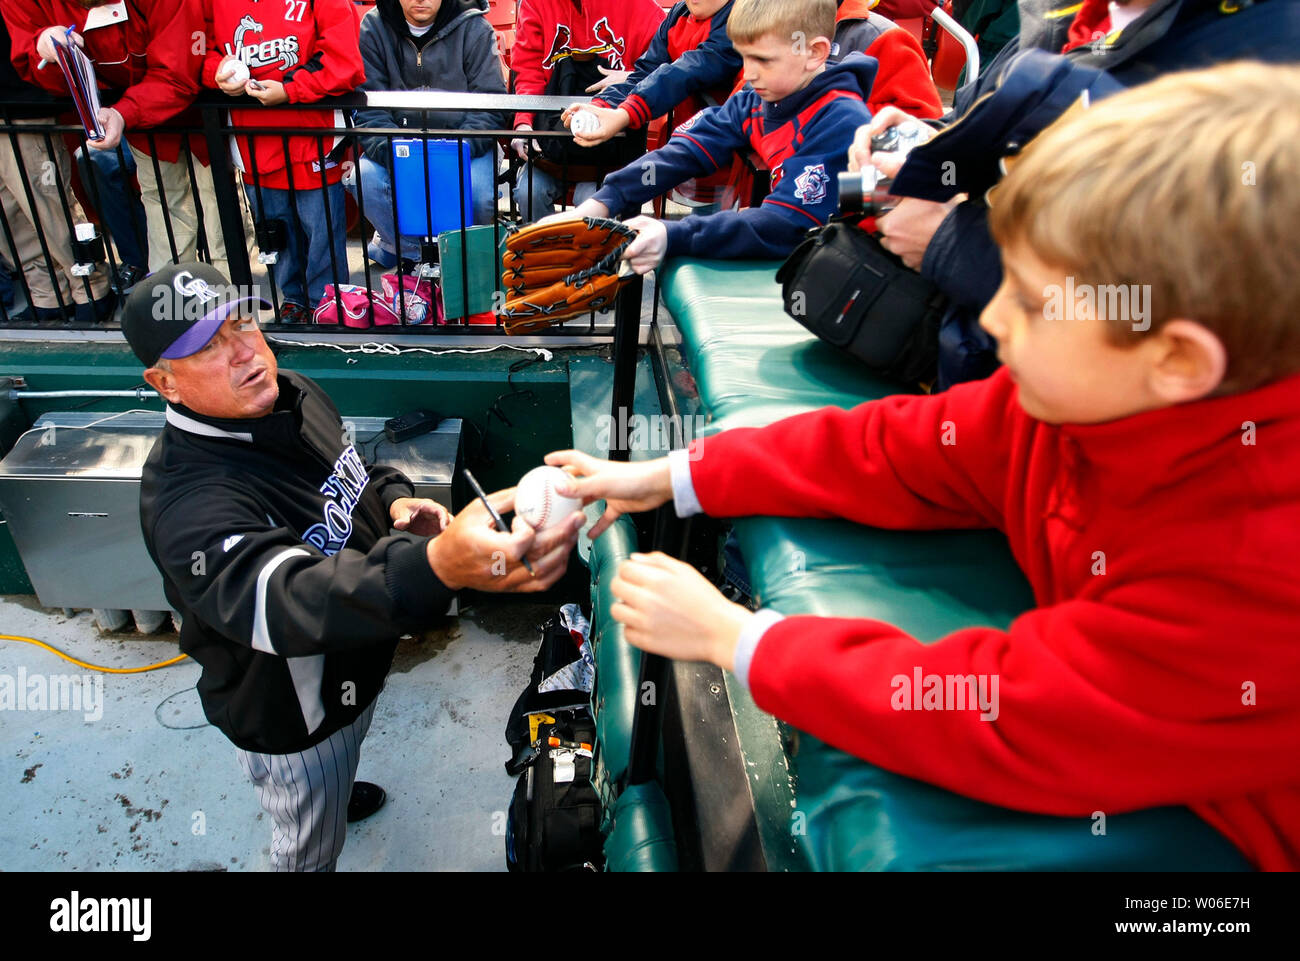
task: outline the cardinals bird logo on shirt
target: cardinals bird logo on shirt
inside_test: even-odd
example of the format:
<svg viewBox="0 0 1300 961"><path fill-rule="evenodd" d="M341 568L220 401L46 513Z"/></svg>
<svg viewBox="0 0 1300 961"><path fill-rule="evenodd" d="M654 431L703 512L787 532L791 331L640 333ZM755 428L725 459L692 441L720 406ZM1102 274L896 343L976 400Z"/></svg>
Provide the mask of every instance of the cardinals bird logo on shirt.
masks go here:
<svg viewBox="0 0 1300 961"><path fill-rule="evenodd" d="M814 206L823 202L826 198L830 179L823 163L813 166L805 166L803 173L796 178L795 196L806 206Z"/></svg>
<svg viewBox="0 0 1300 961"><path fill-rule="evenodd" d="M624 70L624 55L626 51L626 39L615 36L607 17L602 17L593 28L594 37L598 42L594 46L583 49L572 48L572 32L570 27L564 24L557 25L550 52L544 60L542 65L544 69L551 69L561 60L574 56L595 56L606 55L609 69L616 70Z"/></svg>

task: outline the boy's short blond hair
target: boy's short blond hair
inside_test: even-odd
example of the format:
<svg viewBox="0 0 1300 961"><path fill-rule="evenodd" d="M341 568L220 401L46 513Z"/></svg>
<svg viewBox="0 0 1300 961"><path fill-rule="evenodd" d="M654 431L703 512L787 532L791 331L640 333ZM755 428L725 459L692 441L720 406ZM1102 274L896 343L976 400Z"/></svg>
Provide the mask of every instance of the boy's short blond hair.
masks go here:
<svg viewBox="0 0 1300 961"><path fill-rule="evenodd" d="M1227 348L1228 370L1221 391L1246 390L1300 370L1300 109L1300 67L1241 62L1165 76L1060 118L1027 146L1001 184L990 195L990 229L999 246L1022 242L1040 260L1074 277L1077 285L1150 285L1150 331L1177 317L1196 321L1215 333ZM1147 334L1123 318L1111 318L1110 333L1116 344L1132 343Z"/></svg>
<svg viewBox="0 0 1300 961"><path fill-rule="evenodd" d="M728 35L733 43L753 43L770 34L796 42L802 36L806 48L817 37L833 39L836 25L837 5L835 0L736 0L728 20Z"/></svg>

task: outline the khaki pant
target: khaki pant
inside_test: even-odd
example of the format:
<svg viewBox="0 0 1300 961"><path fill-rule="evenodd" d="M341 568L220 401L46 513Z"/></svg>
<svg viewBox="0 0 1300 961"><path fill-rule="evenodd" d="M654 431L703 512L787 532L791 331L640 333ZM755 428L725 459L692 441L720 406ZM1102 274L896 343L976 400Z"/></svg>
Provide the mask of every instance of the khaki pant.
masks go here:
<svg viewBox="0 0 1300 961"><path fill-rule="evenodd" d="M149 268L152 273L173 260L173 240L178 262L197 261L198 221L188 163L183 152L175 163L157 160L158 170L161 174L161 191L155 169L155 159L131 146L131 152L135 159L148 230ZM195 158L191 158L204 222L204 230L213 265L228 277L229 269L211 170ZM167 228L169 219L172 233L170 240Z"/></svg>
<svg viewBox="0 0 1300 961"><path fill-rule="evenodd" d="M51 152L43 135L17 135L18 150L33 200L29 202L12 140L7 133L0 135L0 201L13 238L13 249L8 249L7 239L0 234L0 250L22 271L34 306L42 308L58 308L60 294L65 306L101 298L109 292L105 266L100 263L88 278L76 277L70 272L74 263L69 218L73 224L86 222L87 218L71 190L71 161L60 137L51 133ZM15 125L51 125L54 121L46 119L19 119ZM39 240L42 233L54 267L46 259Z"/></svg>

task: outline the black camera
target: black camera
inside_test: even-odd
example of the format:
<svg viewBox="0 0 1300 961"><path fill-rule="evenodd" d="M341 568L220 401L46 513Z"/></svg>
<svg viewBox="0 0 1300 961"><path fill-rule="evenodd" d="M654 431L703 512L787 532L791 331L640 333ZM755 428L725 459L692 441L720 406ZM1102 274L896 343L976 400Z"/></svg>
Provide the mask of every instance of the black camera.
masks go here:
<svg viewBox="0 0 1300 961"><path fill-rule="evenodd" d="M844 214L862 214L876 218L896 206L898 198L888 192L893 180L873 167L869 166L857 173L845 172L839 174L839 211ZM873 137L871 141L872 152L897 153L904 157L916 146L924 141L920 122L908 120L898 124Z"/></svg>

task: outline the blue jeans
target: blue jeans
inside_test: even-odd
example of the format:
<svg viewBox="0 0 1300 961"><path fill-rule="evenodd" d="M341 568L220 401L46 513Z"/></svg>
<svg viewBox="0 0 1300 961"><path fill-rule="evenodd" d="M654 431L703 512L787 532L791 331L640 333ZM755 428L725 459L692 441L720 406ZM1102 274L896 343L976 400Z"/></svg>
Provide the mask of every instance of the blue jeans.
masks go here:
<svg viewBox="0 0 1300 961"><path fill-rule="evenodd" d="M0 259L0 303L5 309L6 313L12 313L15 306L15 290L11 270L7 263Z"/></svg>
<svg viewBox="0 0 1300 961"><path fill-rule="evenodd" d="M81 168L83 180L93 201L97 200L99 213L110 232L121 263L147 270L149 262L145 212L139 192L131 181L137 169L132 153L123 145L119 148L101 150L78 148L76 154ZM87 167L95 182L92 189L86 175Z"/></svg>
<svg viewBox="0 0 1300 961"><path fill-rule="evenodd" d="M256 223L279 219L287 224L287 245L271 268L271 274L285 301L312 309L322 300L326 284L350 283L346 246L345 191L339 182L322 188L318 183L294 191L244 185ZM329 214L328 222L326 215L327 202Z"/></svg>
<svg viewBox="0 0 1300 961"><path fill-rule="evenodd" d="M365 217L379 234L380 246L389 251L396 251L393 205L392 174L388 168L363 155L359 165ZM470 161L472 212L474 224L491 224L496 208L496 186L497 156L495 147ZM403 235L403 257L419 259L421 238ZM355 180L349 183L349 190L356 196Z"/></svg>
<svg viewBox="0 0 1300 961"><path fill-rule="evenodd" d="M513 191L513 195L524 223L528 223L555 213L555 204L563 202L568 186L557 177L535 165L526 163L520 169ZM596 183L580 183L575 186L574 205L580 204L596 192Z"/></svg>

